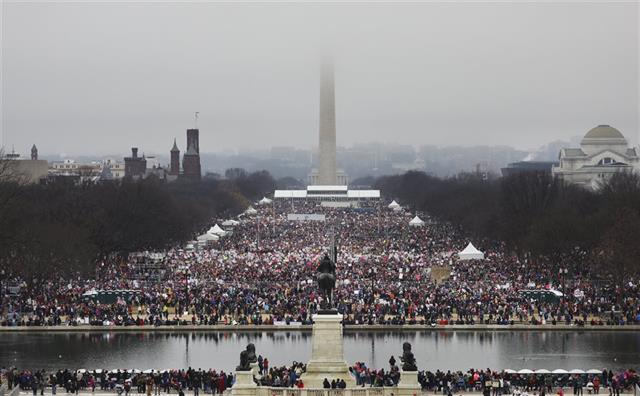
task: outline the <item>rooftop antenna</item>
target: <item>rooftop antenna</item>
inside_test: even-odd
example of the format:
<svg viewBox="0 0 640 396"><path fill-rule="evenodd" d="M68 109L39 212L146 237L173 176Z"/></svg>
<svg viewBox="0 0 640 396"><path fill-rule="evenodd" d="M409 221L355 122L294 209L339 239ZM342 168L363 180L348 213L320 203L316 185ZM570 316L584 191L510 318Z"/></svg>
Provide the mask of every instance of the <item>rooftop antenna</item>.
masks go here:
<svg viewBox="0 0 640 396"><path fill-rule="evenodd" d="M195 112L194 119L195 129L198 129L198 120L199 112Z"/></svg>

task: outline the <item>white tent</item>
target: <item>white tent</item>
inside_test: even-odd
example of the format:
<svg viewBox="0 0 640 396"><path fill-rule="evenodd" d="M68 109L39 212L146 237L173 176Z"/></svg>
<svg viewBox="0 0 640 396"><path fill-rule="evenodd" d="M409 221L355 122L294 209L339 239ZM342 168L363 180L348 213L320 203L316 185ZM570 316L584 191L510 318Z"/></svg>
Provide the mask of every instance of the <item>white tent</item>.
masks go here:
<svg viewBox="0 0 640 396"><path fill-rule="evenodd" d="M215 234L209 233L205 233L205 234L198 236L197 240L199 241L197 242L205 241L203 242L212 241L217 241L219 238L219 236Z"/></svg>
<svg viewBox="0 0 640 396"><path fill-rule="evenodd" d="M272 200L265 197L264 197L259 201L258 202L259 205L264 205L269 204L273 201Z"/></svg>
<svg viewBox="0 0 640 396"><path fill-rule="evenodd" d="M255 209L251 206L244 211L245 214L249 215L253 215L257 214L257 210Z"/></svg>
<svg viewBox="0 0 640 396"><path fill-rule="evenodd" d="M470 242L464 250L458 253L458 256L460 260L484 259L484 253L480 251L473 246L471 242Z"/></svg>
<svg viewBox="0 0 640 396"><path fill-rule="evenodd" d="M409 223L410 226L415 227L419 227L424 226L425 222L422 220L417 216L415 216Z"/></svg>
<svg viewBox="0 0 640 396"><path fill-rule="evenodd" d="M223 236L227 233L217 224L216 224L206 232L209 234L211 234L219 236Z"/></svg>
<svg viewBox="0 0 640 396"><path fill-rule="evenodd" d="M231 219L229 220L227 220L222 223L223 226L230 227L236 226L240 224L238 221Z"/></svg>
<svg viewBox="0 0 640 396"><path fill-rule="evenodd" d="M388 206L388 208L396 210L396 209L401 207L394 199Z"/></svg>

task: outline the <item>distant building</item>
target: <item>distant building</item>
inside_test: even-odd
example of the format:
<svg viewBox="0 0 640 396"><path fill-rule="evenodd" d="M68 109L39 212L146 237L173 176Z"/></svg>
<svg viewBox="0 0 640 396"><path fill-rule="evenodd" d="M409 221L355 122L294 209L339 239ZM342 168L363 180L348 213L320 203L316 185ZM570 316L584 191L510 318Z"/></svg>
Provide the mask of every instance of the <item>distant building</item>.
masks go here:
<svg viewBox="0 0 640 396"><path fill-rule="evenodd" d="M77 184L80 183L95 183L103 180L108 177L110 181L123 178L125 174L125 170L124 163L110 158L99 161L94 161L82 163L71 159L65 159L62 161L52 161L49 165L48 183L65 182Z"/></svg>
<svg viewBox="0 0 640 396"><path fill-rule="evenodd" d="M187 129L187 149L183 157L183 163L182 165L183 171L182 175L184 178L197 180L201 179L201 168L199 152L199 129Z"/></svg>
<svg viewBox="0 0 640 396"><path fill-rule="evenodd" d="M25 183L39 183L47 177L48 173L48 162L45 160L38 160L37 148L33 144L31 151L31 159L22 158L19 154L14 151L4 156L3 160L7 161L7 165L8 176Z"/></svg>
<svg viewBox="0 0 640 396"><path fill-rule="evenodd" d="M115 179L111 170L108 166L103 166L102 170L99 177L99 181L104 183L105 182L111 182L115 180Z"/></svg>
<svg viewBox="0 0 640 396"><path fill-rule="evenodd" d="M125 167L125 177L139 178L144 177L147 167L147 162L145 156L139 157L138 154L138 147L132 147L131 150L132 152L131 157L124 157Z"/></svg>
<svg viewBox="0 0 640 396"><path fill-rule="evenodd" d="M345 185L310 185L304 190L275 190L274 195L274 199L278 200L299 201L320 201L321 205L335 207L352 207L367 206L380 200L380 190L351 190Z"/></svg>
<svg viewBox="0 0 640 396"><path fill-rule="evenodd" d="M559 161L520 161L518 162L510 163L505 167L501 169L502 176L505 177L515 174L526 173L534 173L541 172L550 174L552 170L552 167L559 165Z"/></svg>
<svg viewBox="0 0 640 396"><path fill-rule="evenodd" d="M170 168L169 173L172 175L176 175L176 176L180 174L180 151L177 145L176 140L174 137L174 143L172 148L170 151Z"/></svg>
<svg viewBox="0 0 640 396"><path fill-rule="evenodd" d="M640 159L637 147L629 147L627 140L620 131L608 125L600 125L587 132L580 144L580 148L566 148L561 150L559 156L559 165L552 167L552 174L567 182L579 185L587 188L596 189L612 175L621 171L640 171Z"/></svg>
<svg viewBox="0 0 640 396"><path fill-rule="evenodd" d="M108 168L114 180L115 179L122 179L125 175L125 165L123 162L114 160L109 158L102 161L102 169Z"/></svg>

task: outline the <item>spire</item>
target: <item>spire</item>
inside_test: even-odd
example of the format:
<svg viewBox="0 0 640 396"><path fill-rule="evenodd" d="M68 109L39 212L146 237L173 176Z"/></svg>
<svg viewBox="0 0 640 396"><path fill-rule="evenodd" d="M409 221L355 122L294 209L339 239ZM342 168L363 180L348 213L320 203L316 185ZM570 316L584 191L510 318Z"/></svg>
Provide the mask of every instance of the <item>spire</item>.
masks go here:
<svg viewBox="0 0 640 396"><path fill-rule="evenodd" d="M171 150L171 152L178 152L180 151L178 147L177 148L176 138L174 138L174 142L173 146Z"/></svg>

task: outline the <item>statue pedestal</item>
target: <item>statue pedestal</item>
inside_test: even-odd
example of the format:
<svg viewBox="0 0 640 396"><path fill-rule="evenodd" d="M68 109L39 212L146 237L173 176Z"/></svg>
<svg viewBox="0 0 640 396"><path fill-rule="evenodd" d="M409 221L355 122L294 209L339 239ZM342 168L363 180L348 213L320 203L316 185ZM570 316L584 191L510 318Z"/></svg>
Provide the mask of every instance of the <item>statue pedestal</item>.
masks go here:
<svg viewBox="0 0 640 396"><path fill-rule="evenodd" d="M323 379L327 378L330 382L334 379L343 379L346 383L348 388L355 387L355 380L349 372L349 367L344 359L343 352L343 330L342 323L343 315L332 312L331 314L317 314L313 316L314 323L312 329L312 356L307 365L306 372L302 374L301 378L304 384L305 388L323 388Z"/></svg>
<svg viewBox="0 0 640 396"><path fill-rule="evenodd" d="M254 381L254 374L252 370L246 371L235 371L236 380L231 389L232 396L255 396L257 392L257 386Z"/></svg>
<svg viewBox="0 0 640 396"><path fill-rule="evenodd" d="M418 371L402 371L401 369L401 374L399 383L397 389L398 396L420 396L422 391L420 383L418 381Z"/></svg>
<svg viewBox="0 0 640 396"><path fill-rule="evenodd" d="M251 371L256 379L260 379L262 377L259 371L259 366L257 362L252 362L251 364L250 362Z"/></svg>

